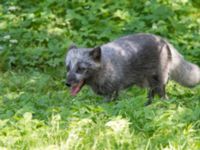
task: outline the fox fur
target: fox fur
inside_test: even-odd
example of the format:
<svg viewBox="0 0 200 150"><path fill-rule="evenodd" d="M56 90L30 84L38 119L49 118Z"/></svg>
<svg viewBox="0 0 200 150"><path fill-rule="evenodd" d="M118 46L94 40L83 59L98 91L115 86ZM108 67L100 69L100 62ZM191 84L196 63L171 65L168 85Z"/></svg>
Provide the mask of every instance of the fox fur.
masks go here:
<svg viewBox="0 0 200 150"><path fill-rule="evenodd" d="M165 88L169 79L175 80L180 84L187 87L194 87L200 83L200 68L196 65L186 61L180 53L166 40L158 36L151 34L139 33L141 34L136 34L125 36L113 41L95 48L78 48L75 46L71 46L68 50L66 57L66 65L68 70L67 75L67 80L66 85L71 87L71 91L72 95L76 95L80 90L83 85L87 84L92 88L94 92L105 97L106 100L109 101L116 98L119 91L134 85L141 87L148 88L148 98L147 105L151 103L154 96L156 94L163 98L167 98Z"/></svg>

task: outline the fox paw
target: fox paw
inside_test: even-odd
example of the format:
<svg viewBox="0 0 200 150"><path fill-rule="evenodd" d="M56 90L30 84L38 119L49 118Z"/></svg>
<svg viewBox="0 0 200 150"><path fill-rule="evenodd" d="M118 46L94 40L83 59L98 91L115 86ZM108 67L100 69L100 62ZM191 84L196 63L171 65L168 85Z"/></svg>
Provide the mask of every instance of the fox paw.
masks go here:
<svg viewBox="0 0 200 150"><path fill-rule="evenodd" d="M108 103L113 101L110 99L103 99L103 102Z"/></svg>
<svg viewBox="0 0 200 150"><path fill-rule="evenodd" d="M146 102L145 102L144 106L147 106L151 104L152 102L153 101L148 101Z"/></svg>

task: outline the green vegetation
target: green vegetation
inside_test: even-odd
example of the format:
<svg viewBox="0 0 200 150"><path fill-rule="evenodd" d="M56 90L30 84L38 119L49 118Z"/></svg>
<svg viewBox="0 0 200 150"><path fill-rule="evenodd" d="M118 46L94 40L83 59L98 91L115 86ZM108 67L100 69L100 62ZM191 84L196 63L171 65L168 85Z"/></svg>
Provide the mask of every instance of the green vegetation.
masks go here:
<svg viewBox="0 0 200 150"><path fill-rule="evenodd" d="M167 88L170 97L169 101L163 101L157 98L152 105L145 107L143 105L146 100L146 90L135 87L122 92L118 101L110 103L102 103L101 98L95 95L88 87L84 87L77 97L71 97L68 90L64 85L65 79L65 73L64 59L67 47L74 42L78 45L84 47L89 47L102 44L106 42L124 35L140 32L148 32L157 34L167 38L187 59L196 64L200 65L200 5L199 0L142 0L138 1L134 0L127 0L115 1L107 0L103 1L81 0L28 0L24 1L16 0L1 0L0 7L0 149L53 149L68 149L72 150L77 149L91 149L95 150L102 149L108 150L123 149L123 150L132 149L144 150L169 149L200 150L200 87L189 89L182 87L176 83L170 82Z"/></svg>

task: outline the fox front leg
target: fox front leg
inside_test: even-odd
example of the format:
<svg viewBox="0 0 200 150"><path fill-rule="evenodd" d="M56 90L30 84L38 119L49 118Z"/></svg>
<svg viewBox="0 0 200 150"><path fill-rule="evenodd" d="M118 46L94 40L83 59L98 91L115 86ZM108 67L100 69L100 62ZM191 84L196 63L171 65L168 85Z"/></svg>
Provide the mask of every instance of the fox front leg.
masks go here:
<svg viewBox="0 0 200 150"><path fill-rule="evenodd" d="M115 101L118 97L118 91L114 91L112 94L104 96L104 102L108 102Z"/></svg>
<svg viewBox="0 0 200 150"><path fill-rule="evenodd" d="M112 100L112 96L111 95L107 95L105 96L104 97L103 102L111 102Z"/></svg>

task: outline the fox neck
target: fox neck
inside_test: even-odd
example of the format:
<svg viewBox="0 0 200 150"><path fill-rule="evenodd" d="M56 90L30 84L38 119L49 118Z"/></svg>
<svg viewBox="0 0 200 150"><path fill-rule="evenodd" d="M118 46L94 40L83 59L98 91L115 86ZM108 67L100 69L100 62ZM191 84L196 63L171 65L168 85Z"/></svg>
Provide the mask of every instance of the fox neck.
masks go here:
<svg viewBox="0 0 200 150"><path fill-rule="evenodd" d="M115 86L115 82L114 82L109 78L111 78L110 76L111 72L109 72L107 68L105 67L107 66L102 66L99 70L95 71L95 72L92 77L87 80L86 84L90 86L93 90L96 93L100 95L107 95L111 93L115 90L116 84Z"/></svg>
<svg viewBox="0 0 200 150"><path fill-rule="evenodd" d="M102 73L100 72L102 72L101 69L100 67L100 69L95 71L92 75L93 76L91 76L86 80L86 84L91 85L99 83L97 82L101 80L100 79Z"/></svg>

